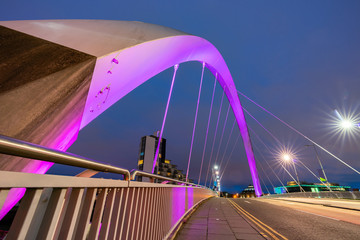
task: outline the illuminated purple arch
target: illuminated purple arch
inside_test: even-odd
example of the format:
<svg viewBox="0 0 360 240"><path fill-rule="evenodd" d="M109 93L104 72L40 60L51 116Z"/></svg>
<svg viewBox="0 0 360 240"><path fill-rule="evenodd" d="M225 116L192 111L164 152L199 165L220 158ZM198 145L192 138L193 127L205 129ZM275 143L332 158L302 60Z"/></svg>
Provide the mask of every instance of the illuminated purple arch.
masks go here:
<svg viewBox="0 0 360 240"><path fill-rule="evenodd" d="M0 22L2 26L81 52L93 57L96 61L89 88L85 90L87 96L83 103L70 102L82 110L70 124L66 122L61 133L48 139L47 143L35 142L46 146L65 151L76 139L79 131L112 105L140 85L162 71L182 62L194 61L205 62L208 69L214 74L218 73L218 81L225 92L236 118L243 140L255 191L259 197L262 193L252 147L244 115L231 74L223 58L217 49L205 39L187 34L173 29L157 25L138 22L134 22L99 20L31 20L29 21L16 21ZM26 166L18 169L11 170L44 174L53 164L33 160L29 160ZM20 198L21 194L17 193L16 200ZM30 141L32 139L22 139Z"/></svg>
<svg viewBox="0 0 360 240"><path fill-rule="evenodd" d="M89 96L97 96L99 89L104 89L104 83L101 79L112 78L115 82L121 74L122 83L114 84L111 81L110 91L106 101L106 106L102 106L98 112L95 112L98 107L98 102L97 98L88 97L81 125L81 129L85 126L99 115L106 109L134 89L157 74L176 64L191 61L205 62L207 67L214 75L218 72L218 81L225 92L235 116L243 140L257 197L262 194L252 147L244 115L231 74L223 58L217 49L211 43L204 39L199 37L188 35L181 35L159 39L140 44L124 50L116 57L117 53L113 53L102 60L102 64L96 65L92 84L89 91ZM113 66L111 73L107 73L110 65ZM111 61L115 58L118 64Z"/></svg>

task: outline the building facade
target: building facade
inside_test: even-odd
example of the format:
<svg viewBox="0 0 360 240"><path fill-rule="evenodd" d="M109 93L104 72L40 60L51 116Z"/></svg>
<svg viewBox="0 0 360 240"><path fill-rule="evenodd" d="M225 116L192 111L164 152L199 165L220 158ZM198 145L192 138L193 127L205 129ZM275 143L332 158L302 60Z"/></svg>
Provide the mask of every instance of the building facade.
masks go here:
<svg viewBox="0 0 360 240"><path fill-rule="evenodd" d="M139 148L138 168L139 170L151 173L152 171L156 150L158 144L159 138L159 130L152 135L146 136L142 136ZM185 176L182 172L182 170L177 169L177 165L171 164L171 160L166 159L166 139L162 138L160 143L158 160L155 167L154 173L163 176L176 179L178 180L185 181ZM138 177L137 181L147 181L139 177Z"/></svg>
<svg viewBox="0 0 360 240"><path fill-rule="evenodd" d="M330 191L329 189L331 189L331 191L348 191L352 190L350 186L341 186L337 183L327 183L329 184L323 183L316 183L300 182L300 185L302 189L306 192L315 192ZM289 183L288 181L286 186L276 187L274 188L274 192L277 194L281 194L289 192L289 193L296 192L300 192L301 190L298 184L294 181L290 181Z"/></svg>

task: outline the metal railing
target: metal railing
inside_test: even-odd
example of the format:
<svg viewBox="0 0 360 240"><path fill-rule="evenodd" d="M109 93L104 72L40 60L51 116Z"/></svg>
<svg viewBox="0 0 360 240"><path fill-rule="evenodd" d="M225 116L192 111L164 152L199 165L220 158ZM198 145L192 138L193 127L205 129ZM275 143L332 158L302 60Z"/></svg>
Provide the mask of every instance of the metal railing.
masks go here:
<svg viewBox="0 0 360 240"><path fill-rule="evenodd" d="M327 192L324 191L320 192L298 192L290 193L278 194L274 194L263 196L261 197L264 198L328 198L349 199L360 199L360 192L346 191L330 191L332 192L325 191Z"/></svg>
<svg viewBox="0 0 360 240"><path fill-rule="evenodd" d="M182 185L192 186L196 187L205 188L207 187L200 185L175 179L166 177L164 176L153 174L146 172L138 170L132 170L130 174L131 178L129 179L134 180L136 179L136 176L147 177L151 180L149 181L153 183L155 179L166 181L168 183L172 183L172 182L181 184Z"/></svg>
<svg viewBox="0 0 360 240"><path fill-rule="evenodd" d="M115 173L123 175L125 180L130 179L130 172L126 169L121 168L113 166L106 164L99 163L93 160L84 157L69 153L63 152L56 150L48 148L35 144L19 140L2 135L0 135L0 153L15 156L34 159L66 165L85 168L101 172Z"/></svg>
<svg viewBox="0 0 360 240"><path fill-rule="evenodd" d="M0 135L0 153L16 156L24 157L91 169L95 171L109 172L122 174L126 180L119 180L35 174L16 172L0 171L0 210L11 194L11 189L26 188L25 194L21 201L13 222L10 228L6 239L163 239L188 210L202 200L217 195L213 191L202 186L136 170L130 173L128 170L105 164L97 163L89 159L6 137ZM140 176L177 183L182 185L162 184L132 181L136 176Z"/></svg>

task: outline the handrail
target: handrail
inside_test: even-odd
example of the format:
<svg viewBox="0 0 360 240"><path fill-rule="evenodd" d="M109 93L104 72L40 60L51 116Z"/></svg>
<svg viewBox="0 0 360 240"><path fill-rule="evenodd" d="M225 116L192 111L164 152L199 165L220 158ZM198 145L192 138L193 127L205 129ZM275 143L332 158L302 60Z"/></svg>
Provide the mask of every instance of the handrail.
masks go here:
<svg viewBox="0 0 360 240"><path fill-rule="evenodd" d="M13 138L6 136L0 134L0 154L5 154L14 156L27 158L46 161L60 164L84 168L101 172L117 173L123 175L125 180L129 181L134 180L136 176L148 177L153 183L153 179L157 179L192 186L203 188L207 188L204 186L188 182L182 181L167 177L138 170L135 169L130 172L126 169L121 168L110 165L97 162L91 159L80 156L74 154L53 149L45 147L35 144Z"/></svg>
<svg viewBox="0 0 360 240"><path fill-rule="evenodd" d="M205 186L203 186L196 184L179 180L174 179L172 178L161 176L162 175L153 174L139 170L133 169L130 173L130 180L135 180L135 177L138 176L149 177L152 182L154 180L152 179L157 179L166 181L180 183L203 188Z"/></svg>
<svg viewBox="0 0 360 240"><path fill-rule="evenodd" d="M9 137L0 134L0 153L15 156L34 159L46 161L61 164L85 168L97 171L121 174L123 175L125 180L130 180L130 172L126 169L121 168L113 166L106 164L99 163L93 160L84 157L69 153L63 152L56 150L48 148L35 144L19 140Z"/></svg>

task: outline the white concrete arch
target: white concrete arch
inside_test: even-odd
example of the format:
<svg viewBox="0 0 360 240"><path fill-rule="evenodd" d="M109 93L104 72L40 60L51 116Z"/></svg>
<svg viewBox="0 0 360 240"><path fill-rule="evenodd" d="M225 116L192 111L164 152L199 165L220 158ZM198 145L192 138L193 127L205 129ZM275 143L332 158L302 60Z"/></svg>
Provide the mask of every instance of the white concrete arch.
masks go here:
<svg viewBox="0 0 360 240"><path fill-rule="evenodd" d="M189 61L196 61L205 62L207 67L213 74L218 73L218 81L225 92L235 116L243 139L255 190L257 195L262 194L254 156L244 116L233 80L229 70L223 58L217 49L209 42L202 38L169 28L157 25L138 22L95 20L31 20L27 21L18 21L0 22L0 25L64 46L71 48L96 57L96 63L87 96L86 103L83 107L83 113L79 123L64 132L65 137L54 139L54 141L63 141L53 145L64 151L73 141L79 131L113 104L141 84L162 71L176 64Z"/></svg>

